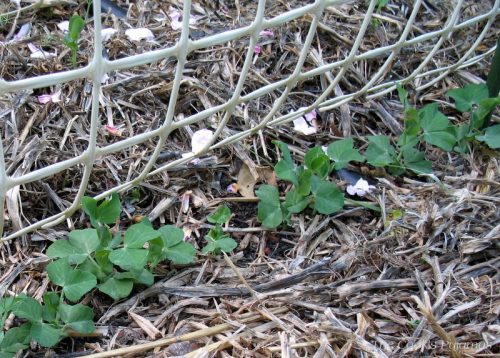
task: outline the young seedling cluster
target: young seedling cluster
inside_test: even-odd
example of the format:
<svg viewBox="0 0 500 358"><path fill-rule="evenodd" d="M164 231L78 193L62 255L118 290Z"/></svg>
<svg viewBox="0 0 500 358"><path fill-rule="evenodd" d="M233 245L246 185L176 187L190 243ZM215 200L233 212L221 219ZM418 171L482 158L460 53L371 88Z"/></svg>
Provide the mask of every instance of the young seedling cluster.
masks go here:
<svg viewBox="0 0 500 358"><path fill-rule="evenodd" d="M228 222L231 216L231 211L226 205L222 205L213 213L206 218L211 223L216 225L212 228L211 228L205 237L205 239L208 243L202 250L203 254L212 253L216 255L222 252L228 253L235 249L237 245L236 241L233 239L223 231L222 225Z"/></svg>
<svg viewBox="0 0 500 358"><path fill-rule="evenodd" d="M152 270L158 263L167 259L177 264L191 263L194 259L196 252L192 245L184 241L184 234L181 229L171 226L164 226L156 231L147 219L131 226L125 231L123 239L120 232L113 233L108 225L117 223L121 212L121 205L117 194L113 194L109 200L105 200L98 204L93 198L84 198L82 204L84 210L89 217L93 228L71 231L67 240L59 240L53 243L47 250L47 255L51 258L58 259L48 265L47 270L50 280L56 285L62 287L62 293L70 302L75 302L81 299L83 295L95 288L116 300L127 297L135 284L151 285L154 281Z"/></svg>
<svg viewBox="0 0 500 358"><path fill-rule="evenodd" d="M73 332L84 334L92 333L95 329L93 321L94 314L91 308L81 304L69 305L62 302L61 296L54 292L49 292L44 295L44 304L40 304L37 300L26 296L9 297L0 299L0 326L4 327L7 318L12 314L25 322L17 327L10 328L6 333L0 332L0 358L7 358L14 357L19 350L28 348L31 341L35 341L43 347L51 347L56 345L59 341Z"/></svg>
<svg viewBox="0 0 500 358"><path fill-rule="evenodd" d="M437 103L428 104L419 110L409 105L407 91L398 85L398 93L405 110L404 131L393 145L390 137L383 135L367 136L368 145L363 156L354 146L353 139L348 138L332 142L325 151L321 146L310 149L304 156L304 165L297 166L292 159L289 148L282 142L274 142L282 152L282 159L273 167L278 178L291 183L292 187L287 191L284 202L280 201L280 193L276 187L262 184L256 192L260 200L258 206L258 218L264 227L275 228L285 222L289 222L291 215L299 213L308 208L322 214L331 214L340 210L344 204L344 196L334 183L329 180L331 170L338 170L346 167L349 162L366 162L372 166L386 168L392 175L400 175L409 170L417 174L427 174L432 172L432 166L421 149L424 143L438 147L446 151L455 151L463 153L467 150L469 141L476 140L485 142L491 149L500 148L500 124L482 130L487 118L500 102L500 97L489 97L487 85L481 84L473 84L449 91L448 96L454 99L456 109L461 112L468 112L469 122L458 126L452 124L446 116L439 111Z"/></svg>

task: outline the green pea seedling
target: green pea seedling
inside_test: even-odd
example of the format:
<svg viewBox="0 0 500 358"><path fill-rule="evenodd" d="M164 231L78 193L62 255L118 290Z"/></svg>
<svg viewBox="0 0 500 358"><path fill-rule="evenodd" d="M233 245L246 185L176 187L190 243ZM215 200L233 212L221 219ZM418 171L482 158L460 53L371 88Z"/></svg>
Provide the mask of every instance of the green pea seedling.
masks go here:
<svg viewBox="0 0 500 358"><path fill-rule="evenodd" d="M216 225L212 228L211 228L205 237L205 239L208 243L202 250L203 254L211 253L215 254L219 254L222 252L228 253L232 251L236 248L237 244L235 240L233 239L223 231L222 225L228 222L231 216L231 210L225 205L221 205L223 206L218 207L216 211L207 217L207 221Z"/></svg>
<svg viewBox="0 0 500 358"><path fill-rule="evenodd" d="M78 42L80 38L81 32L85 25L85 21L80 15L74 15L70 18L69 23L68 32L65 36L63 41L66 46L70 49L72 54L71 58L73 66L75 67L77 62Z"/></svg>
<svg viewBox="0 0 500 358"><path fill-rule="evenodd" d="M23 296L0 298L0 326L3 327L6 319L11 313L24 323L16 327L11 328L5 333L0 333L0 357L5 358L9 357L14 357L19 350L28 348L31 341L34 341L44 347L53 347L61 340L69 335L72 331L84 334L92 333L95 329L93 321L94 314L91 308L81 304L69 305L61 302L61 296L54 292L49 292L44 295L44 305L31 297Z"/></svg>

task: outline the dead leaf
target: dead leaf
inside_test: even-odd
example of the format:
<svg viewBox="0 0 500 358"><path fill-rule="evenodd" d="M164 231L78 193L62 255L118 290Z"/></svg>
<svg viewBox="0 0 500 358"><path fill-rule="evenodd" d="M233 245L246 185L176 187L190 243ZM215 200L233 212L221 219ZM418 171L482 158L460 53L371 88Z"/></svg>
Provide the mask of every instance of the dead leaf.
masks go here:
<svg viewBox="0 0 500 358"><path fill-rule="evenodd" d="M136 322L140 328L152 339L156 339L162 336L161 332L148 320L145 318L135 313L131 312L129 312L130 317L134 320L135 324Z"/></svg>
<svg viewBox="0 0 500 358"><path fill-rule="evenodd" d="M273 186L277 186L277 183L276 174L272 168L268 167L257 167L256 169L258 173L261 180L268 184Z"/></svg>
<svg viewBox="0 0 500 358"><path fill-rule="evenodd" d="M255 197L254 190L255 185L257 181L254 177L250 171L249 167L243 163L238 174L238 179L237 184L239 193L244 197Z"/></svg>

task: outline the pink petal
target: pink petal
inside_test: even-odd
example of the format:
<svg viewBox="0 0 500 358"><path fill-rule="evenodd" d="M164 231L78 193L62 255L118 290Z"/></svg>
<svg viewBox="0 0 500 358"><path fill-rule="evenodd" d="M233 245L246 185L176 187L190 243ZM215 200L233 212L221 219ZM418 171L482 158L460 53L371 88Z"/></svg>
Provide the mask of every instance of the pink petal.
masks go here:
<svg viewBox="0 0 500 358"><path fill-rule="evenodd" d="M120 129L114 126L109 125L105 125L104 128L111 134L117 136L121 136Z"/></svg>
<svg viewBox="0 0 500 358"><path fill-rule="evenodd" d="M52 94L41 95L37 97L39 103L41 104L45 104L50 102L55 103L59 102L61 101L60 97L61 93L61 91L58 91Z"/></svg>
<svg viewBox="0 0 500 358"><path fill-rule="evenodd" d="M227 192L232 193L234 194L238 192L238 184L236 183L232 183L234 184L230 184L227 188Z"/></svg>
<svg viewBox="0 0 500 358"><path fill-rule="evenodd" d="M261 46L257 45L256 45L254 49L254 53L256 54L260 54L262 51L262 50Z"/></svg>
<svg viewBox="0 0 500 358"><path fill-rule="evenodd" d="M313 109L313 110L305 114L305 117L308 122L312 122L313 120L317 118L317 114L316 110Z"/></svg>
<svg viewBox="0 0 500 358"><path fill-rule="evenodd" d="M271 30L262 30L259 34L260 36L267 37L274 37L274 32Z"/></svg>

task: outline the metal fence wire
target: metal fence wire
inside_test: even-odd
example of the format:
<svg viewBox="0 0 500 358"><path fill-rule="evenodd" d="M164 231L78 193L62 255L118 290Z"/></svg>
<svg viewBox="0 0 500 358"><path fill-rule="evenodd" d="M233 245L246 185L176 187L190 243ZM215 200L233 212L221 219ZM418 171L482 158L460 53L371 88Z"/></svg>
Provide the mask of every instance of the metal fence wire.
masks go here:
<svg viewBox="0 0 500 358"><path fill-rule="evenodd" d="M376 16L377 0L370 0L364 17L350 49L343 59L332 62L316 58L316 66L311 67L311 62L305 63L309 56L314 56L311 46L325 14L331 9L353 1L333 0L319 0L269 18L265 17L266 0L259 0L255 18L246 26L193 40L190 36L190 12L192 5L191 0L184 0L182 6L182 28L177 42L171 46L115 60L108 60L103 55L102 29L100 0L93 0L93 56L88 64L82 68L12 81L0 80L0 97L22 91L52 86L83 78L91 83L90 129L85 150L79 155L35 170L15 171L7 170L4 154L6 140L3 133L0 149L0 200L2 212L6 213L6 197L19 191L20 186L54 176L63 171L76 166L84 166L80 185L72 203L55 215L18 227L11 225L4 231L4 215L0 215L0 229L3 234L3 242L39 229L53 226L64 221L79 208L79 204L86 191L94 164L100 158L151 140L156 143L152 154L143 169L132 178L98 195L97 199L103 198L114 192L121 192L131 188L147 178L161 172L170 170L210 151L244 139L257 133L264 128L272 128L290 122L315 108L320 113L329 111L361 96L368 100L382 96L394 90L397 83L409 84L418 92L437 83L450 73L475 64L494 52L495 48L478 48L485 37L495 29L493 25L499 13L500 0L493 1L488 11L463 20L463 12L471 3L463 0L450 0L449 12L446 22L438 25L436 30L415 36L412 31L418 13L425 10L426 1L416 0L406 16L407 20L396 42L364 50L362 44L368 29ZM98 146L97 140L98 130L102 125L99 116L103 74L127 69L175 57L176 64L170 97L163 122L155 129L129 137L105 146ZM184 118L176 118L174 111L180 98L179 91L189 55L195 51L205 49L243 38L249 38L246 55L231 97L222 104L214 106ZM244 84L250 71L261 31L275 28L307 15L312 19L292 74L276 82L267 84L249 93L243 93ZM188 157L157 163L159 156L172 131L190 125L202 122L217 113L223 113L222 118L216 127L211 141L199 152ZM278 90L280 94L266 115L256 119L255 125L237 132L232 131L228 134L224 129L234 113L242 105L267 95ZM279 110L299 82L319 76L328 76L327 89L308 106L283 115ZM465 53L451 65L441 66L434 61L436 54L447 50L443 46L453 33L467 30L474 26L483 26L471 43L464 42ZM376 58L382 59L382 64L377 72L362 87L339 94L336 89L343 78L359 62ZM398 75L393 67L402 51L413 51L420 46L426 53L420 62L412 67L409 75ZM7 121L7 112L3 111L3 121ZM367 1L358 1L364 5Z"/></svg>

